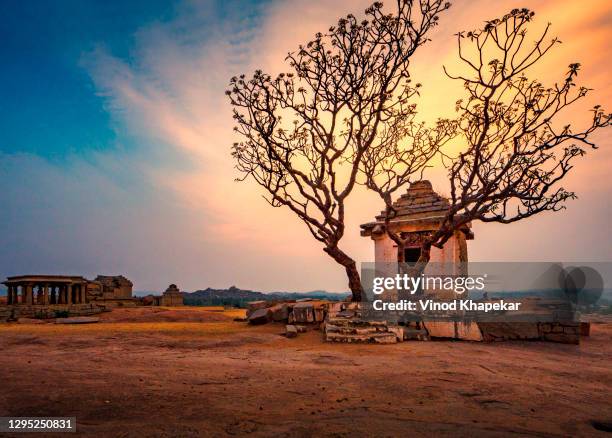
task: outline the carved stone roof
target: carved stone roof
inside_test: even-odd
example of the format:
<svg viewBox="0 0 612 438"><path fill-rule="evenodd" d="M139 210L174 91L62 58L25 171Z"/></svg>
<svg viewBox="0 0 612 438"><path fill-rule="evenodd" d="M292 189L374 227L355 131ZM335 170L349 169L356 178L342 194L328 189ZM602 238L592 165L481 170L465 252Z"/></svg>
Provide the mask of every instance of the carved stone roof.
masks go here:
<svg viewBox="0 0 612 438"><path fill-rule="evenodd" d="M411 184L406 193L400 196L393 204L396 214L390 221L390 223L399 225L403 223L412 223L416 222L429 223L438 223L444 216L449 207L449 203L447 199L441 196L434 191L430 182L426 180L422 180ZM365 236L384 231L385 210L375 217L376 221L361 225L362 230L361 234Z"/></svg>
<svg viewBox="0 0 612 438"><path fill-rule="evenodd" d="M7 280L1 283L6 285L11 284L16 284L22 282L47 282L78 283L86 282L87 280L83 276L60 275L32 274L27 275L15 276L7 277Z"/></svg>
<svg viewBox="0 0 612 438"><path fill-rule="evenodd" d="M102 275L98 275L95 280L101 283L109 286L113 285L120 286L127 286L132 287L133 285L131 281L122 275L112 276Z"/></svg>
<svg viewBox="0 0 612 438"><path fill-rule="evenodd" d="M173 294L180 293L180 291L176 285L177 284L171 284L166 290L164 293L165 294Z"/></svg>

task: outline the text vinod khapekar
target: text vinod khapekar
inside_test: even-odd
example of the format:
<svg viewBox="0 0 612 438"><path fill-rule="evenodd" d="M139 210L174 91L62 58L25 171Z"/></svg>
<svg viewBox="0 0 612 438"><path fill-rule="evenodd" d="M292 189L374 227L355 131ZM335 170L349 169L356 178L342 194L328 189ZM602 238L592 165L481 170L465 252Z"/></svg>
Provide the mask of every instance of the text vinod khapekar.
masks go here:
<svg viewBox="0 0 612 438"><path fill-rule="evenodd" d="M486 275L479 276L443 275L427 275L413 276L397 274L392 277L374 277L372 290L375 296L390 290L405 291L413 295L418 291L422 292L431 291L452 291L459 294L471 291L484 291ZM430 299L404 300L389 302L379 299L372 302L374 310L381 311L474 311L482 312L501 311L514 311L519 310L521 302L508 302L503 300L495 301L476 301L469 299L462 299L447 301L437 301Z"/></svg>
<svg viewBox="0 0 612 438"><path fill-rule="evenodd" d="M477 311L481 312L502 311L514 311L519 310L521 302L507 302L503 300L492 302L479 302L471 300L435 301L430 299L424 300L417 300L419 301L403 300L393 302L386 302L382 300L374 300L372 304L374 310L381 311L452 311L460 310L463 311Z"/></svg>

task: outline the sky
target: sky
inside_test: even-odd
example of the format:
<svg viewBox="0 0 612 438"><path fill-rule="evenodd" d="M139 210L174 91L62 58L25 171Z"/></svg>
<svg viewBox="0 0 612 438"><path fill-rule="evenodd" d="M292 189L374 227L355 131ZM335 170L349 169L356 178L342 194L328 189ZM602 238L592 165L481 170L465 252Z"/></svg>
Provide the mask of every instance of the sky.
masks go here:
<svg viewBox="0 0 612 438"><path fill-rule="evenodd" d="M362 14L370 1L355 0L213 1L117 1L61 0L53 2L22 2L3 0L0 21L0 191L0 276L34 273L96 275L126 274L138 290L162 291L172 282L184 290L231 286L264 291L347 290L344 271L322 252L303 224L288 211L270 208L253 182L234 182L238 176L229 153L234 138L231 109L224 93L230 76L260 69L275 74L286 70L284 56L347 13ZM583 121L588 107L598 103L612 108L612 87L610 83L612 4L604 0L585 2L562 0L509 1L456 0L413 60L413 76L423 84L419 110L432 118L452 115L461 86L444 78L441 66L456 65L456 31L473 29L515 7L528 7L536 12L535 30L552 21L552 33L563 41L535 73L546 83L561 79L569 62L582 62L579 82L595 90L572 116L574 121ZM611 261L612 200L612 144L609 130L594 137L601 149L588 153L562 185L580 196L564 212L544 214L513 225L473 224L476 238L468 244L470 261ZM373 242L359 235L359 224L369 221L383 208L374 195L358 190L349 202L347 231L342 246L357 262L373 261ZM449 190L441 169L433 169L428 176L442 195Z"/></svg>

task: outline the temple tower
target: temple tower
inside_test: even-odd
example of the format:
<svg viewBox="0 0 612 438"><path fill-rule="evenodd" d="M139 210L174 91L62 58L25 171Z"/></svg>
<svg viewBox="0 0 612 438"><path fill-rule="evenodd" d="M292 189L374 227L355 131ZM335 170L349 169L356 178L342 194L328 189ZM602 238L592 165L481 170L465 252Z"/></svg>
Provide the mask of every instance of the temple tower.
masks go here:
<svg viewBox="0 0 612 438"><path fill-rule="evenodd" d="M403 260L408 263L416 262L420 255L420 249L423 239L431 232L437 229L449 207L449 203L447 199L434 192L430 181L423 180L411 184L406 193L399 197L393 204L397 212L396 216L389 222L392 231L401 233L402 238L407 239L408 243L403 254L399 253L397 245L385 232L385 211L376 217L375 221L361 225L361 235L370 237L375 243L375 263L396 263ZM465 227L455 233L442 248L432 248L430 262L448 264L455 264L468 262L467 241L474 238L469 222Z"/></svg>

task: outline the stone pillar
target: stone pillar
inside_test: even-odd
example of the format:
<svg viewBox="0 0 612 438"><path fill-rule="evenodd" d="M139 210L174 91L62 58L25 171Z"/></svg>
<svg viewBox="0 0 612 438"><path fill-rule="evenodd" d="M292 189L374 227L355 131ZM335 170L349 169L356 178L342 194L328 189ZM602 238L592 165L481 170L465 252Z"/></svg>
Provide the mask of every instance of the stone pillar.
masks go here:
<svg viewBox="0 0 612 438"><path fill-rule="evenodd" d="M24 295L24 304L31 305L33 304L33 285L31 284L25 284L24 287L23 291Z"/></svg>
<svg viewBox="0 0 612 438"><path fill-rule="evenodd" d="M45 305L49 305L50 303L49 290L49 286L48 284L44 284L43 287L43 304Z"/></svg>
<svg viewBox="0 0 612 438"><path fill-rule="evenodd" d="M72 299L72 294L73 288L72 284L67 284L66 287L66 295L67 297L66 304L71 305L69 304L73 304Z"/></svg>
<svg viewBox="0 0 612 438"><path fill-rule="evenodd" d="M13 286L9 285L7 287L7 305L11 305L12 303L12 287Z"/></svg>
<svg viewBox="0 0 612 438"><path fill-rule="evenodd" d="M86 303L87 287L87 283L82 283L81 286L81 303L84 304Z"/></svg>

